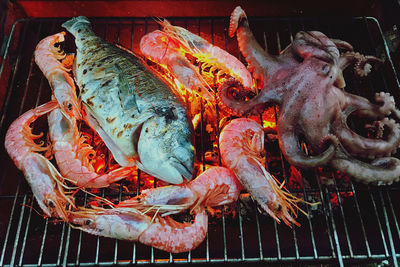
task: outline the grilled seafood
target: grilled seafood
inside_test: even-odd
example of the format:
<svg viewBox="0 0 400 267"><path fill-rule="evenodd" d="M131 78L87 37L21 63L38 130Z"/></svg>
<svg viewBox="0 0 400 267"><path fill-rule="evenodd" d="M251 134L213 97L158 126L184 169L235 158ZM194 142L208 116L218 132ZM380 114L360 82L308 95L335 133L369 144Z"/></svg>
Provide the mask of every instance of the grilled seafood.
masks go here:
<svg viewBox="0 0 400 267"><path fill-rule="evenodd" d="M70 117L80 118L80 106L77 98L75 85L73 80L69 74L71 62L73 61L73 55L67 55L62 51L55 47L56 44L64 41L65 32L61 32L47 37L40 41L36 47L34 54L35 61L38 66L47 79L52 89L53 93L59 104L63 112ZM58 61L63 59L63 62Z"/></svg>
<svg viewBox="0 0 400 267"><path fill-rule="evenodd" d="M49 112L58 107L57 101L51 101L26 112L11 124L6 134L5 141L5 147L8 153L16 165L24 174L40 207L47 216L52 217L58 217L66 221L68 220L66 210L67 205L74 206L73 198L64 191L64 179L50 161L37 152L49 150L49 147L43 147L42 144L37 144L33 141L43 135L33 135L29 124L33 122L40 116L44 115Z"/></svg>
<svg viewBox="0 0 400 267"><path fill-rule="evenodd" d="M82 230L91 234L107 237L133 241L138 241L142 243L168 252L179 253L192 250L198 246L204 239L206 235L208 226L208 219L204 207L200 206L194 210L195 215L193 223L181 223L176 221L169 217L164 218L158 215L151 217L131 208L117 208L107 209L101 208L89 209L81 208L80 210L69 212L69 220L75 228Z"/></svg>
<svg viewBox="0 0 400 267"><path fill-rule="evenodd" d="M259 205L272 217L279 223L281 219L288 225L294 224L300 226L293 216L297 216L298 202L304 202L303 200L292 195L283 188L283 184L280 185L274 177L268 173L260 162L262 162L262 153L264 153L264 132L262 127L253 120L245 118L239 118L233 120L227 125L222 130L219 141L222 161L225 166L233 171L246 190L250 193Z"/></svg>
<svg viewBox="0 0 400 267"><path fill-rule="evenodd" d="M231 170L223 167L211 167L196 178L188 183L180 185L174 185L144 190L136 197L121 202L110 209L98 208L81 208L76 211L69 212L69 220L74 227L92 234L103 236L140 242L169 252L178 253L192 250L204 240L207 230L208 218L205 212L205 205L210 207L232 203L238 199L242 186ZM167 216L187 210L188 208L194 215L194 223L180 223Z"/></svg>
<svg viewBox="0 0 400 267"><path fill-rule="evenodd" d="M215 103L213 88L211 87L214 81L205 79L200 73L213 73L217 70L216 80L217 84L221 83L224 79L222 75L226 74L240 81L247 90L252 90L252 77L243 64L236 58L217 46L214 46L199 36L192 33L181 27L171 25L166 19L159 22L163 28L162 31L158 30L149 33L142 37L140 44L140 49L144 56L148 57L153 61L166 67L178 80L186 89L192 92L196 92L212 103ZM199 73L198 67L193 66L194 61L202 67ZM194 59L190 60L185 56L188 55Z"/></svg>
<svg viewBox="0 0 400 267"><path fill-rule="evenodd" d="M132 167L120 167L103 174L97 174L89 159L90 155L94 155L96 152L91 148L89 144L85 143L85 138L81 137L79 133L76 120L74 117L70 118L63 113L59 107L50 113L48 117L49 131L50 138L52 142L52 152L54 155L59 169L63 177L77 186L87 188L97 188L106 187L113 183L129 176L133 171Z"/></svg>
<svg viewBox="0 0 400 267"><path fill-rule="evenodd" d="M289 163L303 168L329 165L359 181L366 183L389 184L400 178L400 160L389 156L395 152L400 143L400 127L394 120L386 118L391 114L396 115L400 113L395 107L394 99L388 93L377 93L374 100L380 104L374 104L362 97L345 92L341 89L345 86L342 70L351 64L355 64L355 73L364 77L371 69L371 64L381 61L373 56L366 57L350 51L340 55L338 48L353 49L350 45L342 41L332 40L320 32L313 31L297 33L294 41L283 54L292 55L292 63L288 69L285 64L281 70L276 71L276 64L279 70L279 60L273 59L257 44L250 30L244 11L239 7L234 10L231 19L231 34L236 31L240 48L260 81L266 81L260 94L245 102L230 95L229 90L241 91L240 84L235 81L229 81L222 85L219 91L221 102L236 115L262 113L266 105L279 104L278 130L279 146ZM366 138L351 130L347 124L347 118L351 114L374 120L381 133L377 138ZM301 150L299 136L303 136L306 142L311 148L312 153L308 155Z"/></svg>
<svg viewBox="0 0 400 267"><path fill-rule="evenodd" d="M229 204L238 199L239 194L243 187L231 170L223 167L216 166L208 169L188 183L180 185L173 185L143 190L139 196L120 202L117 207L125 208L130 207L146 213L152 211L164 216L181 212L189 208L192 210L201 205L211 207Z"/></svg>
<svg viewBox="0 0 400 267"><path fill-rule="evenodd" d="M320 32L312 32L313 35L317 35L318 39L309 38L301 33L296 36L292 43L279 54L279 56L271 55L260 46L253 35L250 29L246 14L240 6L237 6L231 14L229 29L229 36L233 38L236 32L238 44L241 52L246 59L249 69L260 88L263 88L267 81L269 83L283 78L292 73L292 68L299 65L299 59L305 58L311 55L317 56L326 57L325 51L321 46L333 53L337 53L337 48L349 51L340 55L339 64L341 70L354 63L354 71L361 76L366 76L372 68L371 64L379 62L379 59L371 56L364 56L353 51L353 47L348 43L344 41L335 39L329 39ZM335 81L338 87L343 89L345 82L341 72L338 72Z"/></svg>
<svg viewBox="0 0 400 267"><path fill-rule="evenodd" d="M106 187L112 183L124 178L131 173L132 167L122 167L101 175L97 174L89 160L89 156L96 154L89 144L85 143L85 138L81 137L77 127L77 121L80 117L80 110L74 82L68 72L72 66L70 63L73 59L73 55L66 56L63 51L59 51L55 46L58 43L64 41L65 34L63 32L46 37L38 44L34 53L35 57L35 61L48 80L53 90L54 95L58 102L61 108L57 108L50 113L48 117L49 131L50 138L52 142L52 151L56 159L58 168L65 179L80 187L93 188Z"/></svg>
<svg viewBox="0 0 400 267"><path fill-rule="evenodd" d="M117 162L122 166L136 166L146 172L165 181L172 183L181 183L184 177L191 180L194 161L194 148L192 144L191 128L184 108L178 98L161 78L151 71L135 56L104 41L93 33L89 21L84 17L78 17L65 22L62 26L74 35L77 48L73 69L75 78L80 90L80 97L85 108L85 120L99 135L110 150Z"/></svg>

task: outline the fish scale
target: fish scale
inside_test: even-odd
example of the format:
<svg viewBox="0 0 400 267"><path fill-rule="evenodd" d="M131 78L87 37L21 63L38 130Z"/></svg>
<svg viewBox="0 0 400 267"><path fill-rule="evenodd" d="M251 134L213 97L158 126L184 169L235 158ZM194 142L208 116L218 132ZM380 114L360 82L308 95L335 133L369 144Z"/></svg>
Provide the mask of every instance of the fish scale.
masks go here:
<svg viewBox="0 0 400 267"><path fill-rule="evenodd" d="M86 119L91 127L98 132L118 163L123 166L129 166L136 165L143 170L153 175L170 182L182 182L182 176L191 179L194 163L194 148L192 142L192 128L181 100L164 81L144 65L142 61L133 54L109 43L94 34L91 28L90 22L84 17L77 17L66 22L62 25L74 36L77 49L74 65L74 78L80 89L80 96L87 113Z"/></svg>

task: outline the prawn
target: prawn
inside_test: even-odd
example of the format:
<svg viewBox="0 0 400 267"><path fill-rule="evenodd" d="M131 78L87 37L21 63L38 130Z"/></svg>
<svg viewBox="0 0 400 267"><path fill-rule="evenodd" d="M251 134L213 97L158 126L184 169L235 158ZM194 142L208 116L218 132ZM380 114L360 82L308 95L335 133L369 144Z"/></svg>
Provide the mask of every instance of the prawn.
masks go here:
<svg viewBox="0 0 400 267"><path fill-rule="evenodd" d="M173 76L177 77L178 85L173 84L173 88L180 94L182 94L176 87L180 88L179 83L183 85L183 87L191 93L195 92L211 103L216 103L212 93L212 89L209 85L196 69L185 57L185 53L181 51L178 43L165 33L159 30L157 30L144 35L140 42L140 49L143 55L167 69L168 72L173 74Z"/></svg>
<svg viewBox="0 0 400 267"><path fill-rule="evenodd" d="M7 131L5 139L5 147L9 155L19 170L23 171L24 174L40 207L47 216L52 217L58 217L66 221L67 217L66 208L69 206L74 207L74 203L73 198L64 191L64 179L62 176L47 158L37 152L47 151L50 147L43 147L43 142L38 144L33 141L43 135L34 135L29 125L39 117L49 112L58 107L57 101L51 101L26 112L18 118L12 123Z"/></svg>
<svg viewBox="0 0 400 267"><path fill-rule="evenodd" d="M56 161L62 175L68 180L77 186L88 188L100 188L109 186L110 184L118 181L132 174L134 167L120 167L103 174L97 174L89 159L90 155L94 155L96 153L89 144L85 143L85 138L80 136L75 118L68 118L61 110L57 108L50 113L48 117L49 133L52 143L52 150L55 156Z"/></svg>
<svg viewBox="0 0 400 267"><path fill-rule="evenodd" d="M76 89L74 81L68 73L71 69L72 63L74 59L74 54L67 55L61 50L55 46L55 45L64 41L65 32L61 32L47 37L40 41L36 47L34 54L35 61L38 66L47 79L60 106L64 113L68 114L69 116L78 118L81 117L79 102L76 95Z"/></svg>
<svg viewBox="0 0 400 267"><path fill-rule="evenodd" d="M107 209L98 207L90 208L82 208L79 210L69 212L69 220L72 227L92 234L106 237L132 241L138 241L144 244L172 253L178 253L190 251L197 247L204 239L206 235L208 226L208 218L206 213L204 207L200 206L194 210L195 215L192 223L185 222L183 223L178 222L169 217L162 217L158 215L151 217L133 208L120 208L122 207Z"/></svg>
<svg viewBox="0 0 400 267"><path fill-rule="evenodd" d="M222 77L227 74L241 82L246 89L252 90L253 82L251 75L241 61L224 50L211 44L199 36L192 33L181 27L171 25L167 20L163 20L158 23L163 27L162 31L157 30L143 36L140 42L140 49L142 54L159 64L165 66L179 81L184 87L190 91L198 92L202 97L215 104L214 92L207 81L201 74L207 73L212 77L216 76L217 83L222 83ZM187 55L194 57L196 62L200 65L200 73L194 66L187 58ZM214 75L215 71L218 74Z"/></svg>
<svg viewBox="0 0 400 267"><path fill-rule="evenodd" d="M296 204L300 202L308 203L303 200L292 195L284 188L284 183L280 184L264 167L260 162L262 159L262 153L264 153L264 132L262 127L255 121L247 118L239 118L233 120L222 129L219 141L222 163L233 171L244 187L253 197L260 206L272 217L279 223L282 219L289 227L292 223L300 227L300 224L295 220L298 209L305 214Z"/></svg>
<svg viewBox="0 0 400 267"><path fill-rule="evenodd" d="M224 167L215 166L208 169L191 181L185 184L177 185L173 185L143 190L141 194L133 198L121 202L116 206L123 208L134 208L142 212L146 212L154 211L164 216L181 212L190 208L192 211L200 206L207 206L211 207L228 204L237 200L243 187L232 171Z"/></svg>

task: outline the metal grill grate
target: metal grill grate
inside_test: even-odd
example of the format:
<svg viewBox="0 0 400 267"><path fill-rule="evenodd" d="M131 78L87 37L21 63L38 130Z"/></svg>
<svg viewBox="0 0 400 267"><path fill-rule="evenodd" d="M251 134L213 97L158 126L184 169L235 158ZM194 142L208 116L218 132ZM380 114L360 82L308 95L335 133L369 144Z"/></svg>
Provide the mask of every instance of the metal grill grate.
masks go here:
<svg viewBox="0 0 400 267"><path fill-rule="evenodd" d="M400 187L398 183L380 188L344 182L334 173L329 173L329 184L319 170L302 171L301 180L305 186L299 188L289 187L290 191L302 195L306 200L318 197L321 202L320 208L304 207L310 216L299 215L300 228L280 225L268 216L258 212L254 203L240 199L236 207L237 215L233 216L220 207L221 218L211 219L206 240L196 249L190 253L171 254L136 243L96 237L73 229L63 223L44 219L35 211L40 210L21 172L17 170L1 145L0 176L0 265L101 265L143 263L251 263L261 262L278 263L332 263L342 265L349 263L384 262L397 266L400 255ZM396 99L400 99L399 83L378 23L374 18L325 19L287 18L258 18L249 20L251 27L260 43L264 43L272 54L276 54L290 43L295 33L300 30L319 30L331 37L345 40L354 45L356 51L372 55L381 54L386 57L386 64L363 81L354 80L346 73L347 90L371 99L375 92L383 91L390 92ZM0 70L0 83L7 86L1 113L1 143L9 124L25 111L50 100L50 90L47 82L34 62L33 53L36 44L46 36L61 31L62 19L32 19L15 22ZM146 33L159 27L151 18L121 18L117 19L92 19L96 33L111 42L116 42L137 52L140 38ZM240 54L235 40L227 37L228 18L170 18L173 24L183 26L240 58ZM281 180L290 180L290 167L280 154L277 143L268 144L269 170ZM204 163L205 137L202 128L198 148L199 161ZM73 39L66 42L65 48L73 47ZM45 118L37 127L46 129Z"/></svg>

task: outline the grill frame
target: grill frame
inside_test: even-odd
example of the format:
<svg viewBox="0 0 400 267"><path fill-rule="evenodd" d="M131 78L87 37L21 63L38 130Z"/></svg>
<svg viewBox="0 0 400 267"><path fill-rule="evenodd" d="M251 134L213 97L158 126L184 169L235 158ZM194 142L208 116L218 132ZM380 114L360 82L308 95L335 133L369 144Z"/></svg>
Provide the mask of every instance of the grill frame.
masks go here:
<svg viewBox="0 0 400 267"><path fill-rule="evenodd" d="M48 219L44 220L27 206L38 207L32 201L32 195L21 173L17 171L2 146L2 173L0 177L0 201L6 205L11 203L11 208L1 214L8 222L1 222L6 226L6 230L1 232L0 238L1 250L0 265L24 265L28 266L45 265L117 265L159 263L266 263L333 263L343 266L347 263L386 262L398 267L400 251L399 209L392 200L400 189L399 183L377 188L351 183L351 188L342 188L335 183L331 187L324 184L317 170L313 170L317 184L312 188L291 191L305 196L317 193L321 198L323 215L316 215L326 227L329 251L324 255L319 250L319 237L315 221L310 217L302 218L302 227L290 229L257 212L251 222L255 225L257 234L258 256L250 256L247 234L250 228L248 218L240 214L243 202L239 199L238 214L233 220L236 230L232 231L231 219L225 216L225 210L221 208L222 218L215 228L221 232L222 252L214 257L212 231L216 230L211 226L206 238L200 248L188 253L178 254L162 253L158 250L134 243L132 247L132 254L130 258L124 258L120 255L126 242L90 236L74 229L63 223L52 225ZM14 23L7 45L0 69L0 81L8 80L6 93L1 112L0 130L2 142L9 124L18 116L11 114L15 108L19 114L43 102L44 98L50 99L50 95L44 96L49 87L44 78L40 77L36 100L29 96L28 92L32 91L31 83L38 83L37 70L32 55L24 50L27 42L32 42L33 47L42 38L57 31L64 19L23 19ZM382 81L386 91L392 92L398 100L400 84L378 21L371 17L344 19L359 22L367 28L363 30L368 33L368 44L359 51L374 55L377 42L381 42L387 58L387 70L378 69L377 81ZM353 192L354 206L361 223L361 227L366 253L360 254L353 251L354 240L350 236L347 206L339 192ZM301 30L312 28L332 35L322 29L327 21L321 18L250 18L250 25L262 23L280 24L285 22L290 26L286 29L293 38L295 25L298 22ZM155 23L151 18L92 18L94 24L118 24L118 37L120 37L124 22L132 22L131 49L134 48L138 24L143 26L144 33L153 30ZM201 18L169 18L170 22L197 26L197 34L204 34L204 25L211 25L211 43L218 34L214 28L219 22L226 27L230 18L212 17ZM368 195L375 217L382 246L379 253L374 251L368 224L371 220L365 221L365 204L360 202ZM24 259L36 227L35 223L41 219L43 232L36 263ZM273 227L276 252L273 256L268 255L271 251L265 250L264 223ZM302 229L308 227L312 244L311 255L302 255L301 248L298 239L301 235ZM270 51L277 53L283 45L286 36L278 34L275 39L277 43L267 40ZM95 245L93 257L86 261L80 259L85 250L85 238ZM53 255L47 255L49 244L48 237L58 237L58 248L52 249ZM294 255L287 256L286 247L289 239L280 240L291 235L295 251ZM36 22L40 26L34 42L29 38L32 34L29 30ZM225 49L230 49L230 44L237 41L228 39L224 30L223 41ZM280 153L282 165L283 179L287 179L287 164ZM205 146L203 137L200 145L203 169L205 166L204 154ZM230 233L239 234L238 245L232 246ZM338 207L333 207L330 200L333 193L338 199ZM28 69L28 76L22 81L18 78L24 73L24 68ZM78 251L74 251L71 245L78 238ZM17 177L9 190L10 178L13 174ZM367 83L376 90L375 80L371 79ZM144 250L150 254L142 259L139 254ZM19 100L14 97L21 89L23 93ZM105 244L114 244L114 248L101 248ZM111 257L103 256L104 251L114 253ZM10 71L4 70L6 64L12 65ZM341 30L334 24L332 32ZM202 120L201 133L204 134L205 128ZM105 26L104 37L110 34ZM302 176L303 181L308 176L308 172ZM21 103L16 107L12 100ZM29 63L24 62L24 58L30 58ZM307 206L306 210L311 214L311 208ZM5 169L10 163L14 167ZM236 253L231 256L233 246ZM73 252L77 257L71 259ZM375 39L377 33L380 40ZM256 209L255 203L251 204ZM268 165L268 169L274 168Z"/></svg>

